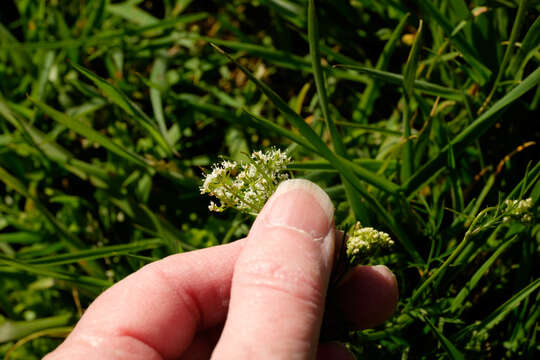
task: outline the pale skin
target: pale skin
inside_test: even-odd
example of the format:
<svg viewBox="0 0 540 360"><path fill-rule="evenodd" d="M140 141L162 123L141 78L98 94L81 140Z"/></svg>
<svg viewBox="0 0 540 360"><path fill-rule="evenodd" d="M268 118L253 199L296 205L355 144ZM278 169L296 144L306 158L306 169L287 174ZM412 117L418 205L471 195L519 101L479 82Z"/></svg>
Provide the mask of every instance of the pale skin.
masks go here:
<svg viewBox="0 0 540 360"><path fill-rule="evenodd" d="M279 188L258 216L247 238L225 245L171 256L148 265L109 288L92 303L69 336L46 360L73 359L223 359L353 359L352 355L339 343L320 344L319 339L330 275L336 250L332 203L319 188L304 180L294 180ZM337 308L350 327L367 328L382 323L394 312L398 298L397 282L390 270L382 266L353 268L333 293Z"/></svg>

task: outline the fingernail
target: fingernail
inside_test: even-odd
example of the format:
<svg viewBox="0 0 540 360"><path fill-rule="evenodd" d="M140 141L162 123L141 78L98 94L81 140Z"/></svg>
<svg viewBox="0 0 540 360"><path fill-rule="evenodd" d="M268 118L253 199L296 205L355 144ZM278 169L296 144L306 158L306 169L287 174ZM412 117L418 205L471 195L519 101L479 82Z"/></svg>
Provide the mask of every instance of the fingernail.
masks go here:
<svg viewBox="0 0 540 360"><path fill-rule="evenodd" d="M301 179L293 179L281 183L261 212L262 220L266 226L276 226L289 228L309 235L314 241L319 241L328 235L329 231L332 226L334 209L331 201L327 194L317 185L307 180Z"/></svg>

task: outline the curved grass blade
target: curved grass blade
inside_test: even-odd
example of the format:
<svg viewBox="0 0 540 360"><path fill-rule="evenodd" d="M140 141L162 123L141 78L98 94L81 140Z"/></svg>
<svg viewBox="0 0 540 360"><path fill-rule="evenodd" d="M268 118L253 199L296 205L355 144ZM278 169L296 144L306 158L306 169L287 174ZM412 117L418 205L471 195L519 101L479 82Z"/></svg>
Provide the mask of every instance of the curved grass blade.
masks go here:
<svg viewBox="0 0 540 360"><path fill-rule="evenodd" d="M35 332L50 328L68 325L72 322L73 315L67 312L66 314L26 321L16 321L8 320L0 323L0 343L3 343L23 338Z"/></svg>
<svg viewBox="0 0 540 360"><path fill-rule="evenodd" d="M116 143L92 128L91 128L85 124L66 115L39 101L30 98L30 100L42 110L46 114L56 121L64 125L78 134L87 138L88 140L96 142L115 154L139 166L150 169L151 168L147 160Z"/></svg>
<svg viewBox="0 0 540 360"><path fill-rule="evenodd" d="M72 63L72 66L78 71L94 83L104 94L109 100L121 108L130 116L137 120L137 123L142 126L163 150L169 155L175 152L166 137L166 130L165 133L160 132L153 120L148 117L145 113L122 92L104 79L94 74L80 65Z"/></svg>
<svg viewBox="0 0 540 360"><path fill-rule="evenodd" d="M47 325L47 329L44 330L34 331L30 334L22 338L18 341L11 347L8 350L5 354L4 360L8 360L11 358L11 354L17 349L27 343L35 339L46 336L49 337L53 337L66 338L73 329L73 326L69 326L55 327L49 328Z"/></svg>
<svg viewBox="0 0 540 360"><path fill-rule="evenodd" d="M513 89L479 117L470 125L452 140L450 144L443 148L441 152L418 170L402 187L404 193L407 197L415 192L437 172L446 166L446 161L451 148L454 152L454 156L458 156L462 152L472 143L488 130L497 120L496 114L518 99L528 91L540 83L540 67L532 73L520 84Z"/></svg>
<svg viewBox="0 0 540 360"><path fill-rule="evenodd" d="M398 186L385 178L375 174L348 160L332 152L312 128L271 89L265 84L254 76L250 71L236 61L228 54L216 45L212 44L215 49L235 64L270 100L274 104L289 123L297 128L301 134L324 157L344 176L359 193L363 197L372 205L374 210L384 221L414 260L423 264L422 258L408 238L405 232L400 228L392 217L374 196L368 192L368 190L360 180L361 179L384 191L397 196L396 190Z"/></svg>
<svg viewBox="0 0 540 360"><path fill-rule="evenodd" d="M127 254L156 248L164 245L164 241L157 239L153 240L139 241L128 244L105 246L93 249L72 252L65 254L55 255L31 259L27 260L26 263L38 266L54 266L75 263L80 261L100 259L102 258Z"/></svg>
<svg viewBox="0 0 540 360"><path fill-rule="evenodd" d="M39 276L47 276L55 279L68 281L76 284L104 288L108 287L112 285L110 281L94 277L74 274L65 272L54 271L46 268L24 263L16 260L0 256L0 265L15 269L21 270Z"/></svg>
<svg viewBox="0 0 540 360"><path fill-rule="evenodd" d="M215 45L212 46L220 53L236 64L246 75L269 99L278 109L289 123L297 128L302 136L314 147L321 156L325 157L339 169L343 174L347 173L348 178L353 178L356 183L358 179L350 170L350 165L356 168L355 172L361 179L386 192L392 193L396 190L397 185L356 165L331 151L323 141L307 123L292 109L271 89L265 84L254 76L250 71L240 64L220 48Z"/></svg>
<svg viewBox="0 0 540 360"><path fill-rule="evenodd" d="M461 91L431 83L423 80L414 80L414 89L423 92L436 96L461 102L463 99L463 94ZM379 79L388 83L402 85L404 80L403 75L366 67L362 66L340 65L335 67L352 69L376 79Z"/></svg>
<svg viewBox="0 0 540 360"><path fill-rule="evenodd" d="M456 360L465 360L463 353L461 353L449 339L445 337L443 333L439 330L427 316L427 314L419 314L417 317L427 324L429 327L439 340L443 346L450 358Z"/></svg>

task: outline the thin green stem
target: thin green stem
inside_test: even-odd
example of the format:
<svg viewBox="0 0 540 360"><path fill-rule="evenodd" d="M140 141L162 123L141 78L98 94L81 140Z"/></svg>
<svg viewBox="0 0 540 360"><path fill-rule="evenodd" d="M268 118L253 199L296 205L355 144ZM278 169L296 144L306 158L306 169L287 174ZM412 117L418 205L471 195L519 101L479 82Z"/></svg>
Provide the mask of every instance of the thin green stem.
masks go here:
<svg viewBox="0 0 540 360"><path fill-rule="evenodd" d="M514 23L512 29L511 33L504 56L495 80L493 84L492 88L489 94L480 108L477 113L480 114L483 112L489 103L499 85L502 76L506 70L506 68L513 50L514 45L521 29L523 25L526 11L527 7L527 0L521 0L519 6Z"/></svg>

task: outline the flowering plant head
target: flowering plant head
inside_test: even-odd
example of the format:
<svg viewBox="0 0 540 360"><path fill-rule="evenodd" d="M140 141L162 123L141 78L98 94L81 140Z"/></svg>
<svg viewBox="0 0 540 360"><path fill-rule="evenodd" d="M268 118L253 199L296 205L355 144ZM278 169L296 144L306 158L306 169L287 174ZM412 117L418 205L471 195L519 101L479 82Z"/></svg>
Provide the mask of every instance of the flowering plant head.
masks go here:
<svg viewBox="0 0 540 360"><path fill-rule="evenodd" d="M346 249L349 259L358 261L374 254L380 250L389 248L395 243L387 233L375 229L371 227L363 227L358 221L350 232L346 242Z"/></svg>
<svg viewBox="0 0 540 360"><path fill-rule="evenodd" d="M257 215L268 199L275 191L279 183L287 179L286 166L292 159L284 152L273 148L264 152L260 151L253 152L246 163L241 163L225 160L213 166L212 172L206 174L203 184L200 188L201 194L208 194L215 197L219 200L219 205L212 201L209 206L210 211L222 212L229 207L235 208L242 212Z"/></svg>
<svg viewBox="0 0 540 360"><path fill-rule="evenodd" d="M505 207L506 215L503 219L503 222L507 223L512 220L516 220L524 223L528 223L532 222L533 218L533 214L531 210L533 203L531 198L520 200L515 200L507 199L504 203Z"/></svg>

